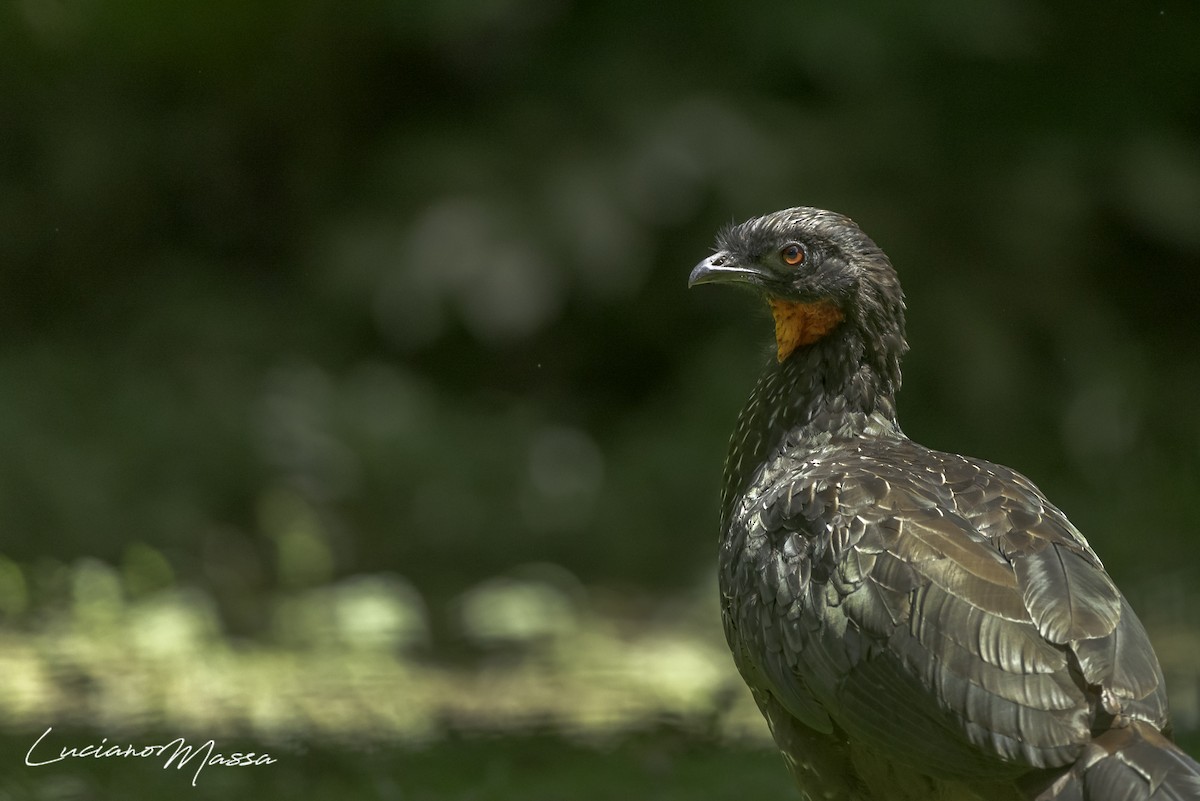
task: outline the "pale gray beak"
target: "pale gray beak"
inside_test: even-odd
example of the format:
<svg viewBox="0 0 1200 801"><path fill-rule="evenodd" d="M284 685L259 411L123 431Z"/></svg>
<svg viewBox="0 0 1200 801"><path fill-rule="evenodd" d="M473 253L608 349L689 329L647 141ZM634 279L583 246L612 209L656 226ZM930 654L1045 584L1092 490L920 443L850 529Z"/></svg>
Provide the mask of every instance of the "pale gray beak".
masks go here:
<svg viewBox="0 0 1200 801"><path fill-rule="evenodd" d="M735 258L725 251L719 251L695 266L689 276L688 283L689 288L699 284L729 282L761 283L763 276L759 270L742 266L738 264Z"/></svg>

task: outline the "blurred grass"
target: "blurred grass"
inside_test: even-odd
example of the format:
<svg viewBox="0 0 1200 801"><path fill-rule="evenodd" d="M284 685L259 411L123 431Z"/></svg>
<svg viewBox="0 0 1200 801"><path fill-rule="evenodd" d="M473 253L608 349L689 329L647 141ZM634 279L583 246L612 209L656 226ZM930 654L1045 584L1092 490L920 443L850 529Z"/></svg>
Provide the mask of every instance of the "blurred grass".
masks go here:
<svg viewBox="0 0 1200 801"><path fill-rule="evenodd" d="M98 561L83 561L73 568L74 605L31 617L26 626L0 631L0 667L7 680L0 688L0 713L10 728L34 729L46 720L56 725L177 728L210 736L244 733L275 740L292 736L432 742L448 728L500 732L542 727L594 735L630 730L655 720L670 719L727 737L766 736L720 638L714 592L668 600L611 606L564 591L565 571L542 564L484 582L451 602L452 642L435 650L429 640L427 613L419 596L397 576L364 576L275 598L269 634L252 640L230 638L220 630L214 604L199 590L165 589L137 600L125 600L118 576Z"/></svg>
<svg viewBox="0 0 1200 801"><path fill-rule="evenodd" d="M5 770L0 770L0 800L155 798L187 792L195 767L162 771L163 759L82 758L30 768L20 762L46 726L54 727L35 754L38 761L107 738L107 745L154 745L182 736L193 746L216 739L216 752L251 751L278 759L274 765L235 768L205 767L195 787L196 798L556 799L671 798L735 798L748 790L788 798L788 777L719 637L714 595L707 585L693 595L648 604L622 596L585 595L563 570L539 564L482 582L451 603L459 644L436 652L429 639L426 608L410 586L395 576L365 576L277 598L272 631L256 640L232 640L219 629L214 604L199 591L167 587L131 600L117 571L88 559L70 569L71 604L29 615L0 634L0 713Z"/></svg>

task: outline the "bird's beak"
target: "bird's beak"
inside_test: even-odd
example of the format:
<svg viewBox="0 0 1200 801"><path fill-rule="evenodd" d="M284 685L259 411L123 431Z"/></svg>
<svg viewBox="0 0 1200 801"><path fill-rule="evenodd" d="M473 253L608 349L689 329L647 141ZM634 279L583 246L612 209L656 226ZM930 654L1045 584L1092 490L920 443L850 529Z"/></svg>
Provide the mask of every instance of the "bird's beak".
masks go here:
<svg viewBox="0 0 1200 801"><path fill-rule="evenodd" d="M759 270L741 266L733 256L725 251L719 251L713 255L697 264L690 274L688 281L689 288L700 284L726 282L742 282L759 284L764 277Z"/></svg>

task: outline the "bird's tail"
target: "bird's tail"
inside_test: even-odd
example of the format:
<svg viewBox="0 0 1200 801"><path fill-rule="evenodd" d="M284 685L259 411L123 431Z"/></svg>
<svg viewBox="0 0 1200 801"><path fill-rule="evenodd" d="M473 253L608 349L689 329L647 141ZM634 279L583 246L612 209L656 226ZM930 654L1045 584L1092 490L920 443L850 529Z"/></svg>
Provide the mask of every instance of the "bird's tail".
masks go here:
<svg viewBox="0 0 1200 801"><path fill-rule="evenodd" d="M1074 764L1060 775L1036 797L1037 801L1200 801L1200 765L1150 724L1137 721L1125 727L1111 729L1092 740Z"/></svg>

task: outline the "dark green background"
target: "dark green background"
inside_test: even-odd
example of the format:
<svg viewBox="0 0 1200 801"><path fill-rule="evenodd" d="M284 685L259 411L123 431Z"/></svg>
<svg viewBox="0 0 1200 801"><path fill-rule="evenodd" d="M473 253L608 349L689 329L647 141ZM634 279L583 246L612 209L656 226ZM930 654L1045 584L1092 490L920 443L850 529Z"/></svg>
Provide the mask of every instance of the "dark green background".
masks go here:
<svg viewBox="0 0 1200 801"><path fill-rule="evenodd" d="M27 632L67 601L71 566L88 556L121 572L130 598L168 586L192 587L215 602L224 636L269 641L273 598L364 572L392 571L410 581L429 607L432 661L470 660L454 627L454 599L470 587L532 561L560 565L593 593L645 609L690 592L712 572L719 468L734 415L769 352L770 319L746 297L716 290L685 292L685 277L722 224L790 205L818 205L851 214L894 259L908 293L910 346L899 410L906 433L925 444L1006 463L1029 475L1083 530L1156 635L1172 641L1177 666L1200 660L1191 605L1197 600L1200 398L1200 6L1193 2L1044 5L1025 1L707 4L535 0L210 2L23 0L0 9L0 553L20 572L22 589L0 594L9 630ZM1195 670L1176 710L1181 732L1200 726Z"/></svg>

